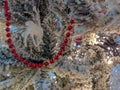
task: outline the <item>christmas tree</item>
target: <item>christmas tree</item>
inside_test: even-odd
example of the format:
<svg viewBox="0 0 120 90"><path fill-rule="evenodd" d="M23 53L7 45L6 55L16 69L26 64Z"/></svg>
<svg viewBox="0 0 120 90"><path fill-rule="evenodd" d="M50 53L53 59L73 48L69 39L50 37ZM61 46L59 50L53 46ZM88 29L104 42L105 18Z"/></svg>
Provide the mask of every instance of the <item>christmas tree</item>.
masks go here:
<svg viewBox="0 0 120 90"><path fill-rule="evenodd" d="M120 11L119 0L1 0L0 3L0 39L0 90L119 90L120 81L118 79L119 72L120 52L120 32L119 28L120 24Z"/></svg>

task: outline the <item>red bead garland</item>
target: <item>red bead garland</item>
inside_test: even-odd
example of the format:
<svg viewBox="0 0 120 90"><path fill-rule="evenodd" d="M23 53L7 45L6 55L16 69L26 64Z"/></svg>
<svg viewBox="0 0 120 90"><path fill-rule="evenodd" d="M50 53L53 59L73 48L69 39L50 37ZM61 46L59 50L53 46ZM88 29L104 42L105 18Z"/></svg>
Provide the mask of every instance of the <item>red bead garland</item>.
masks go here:
<svg viewBox="0 0 120 90"><path fill-rule="evenodd" d="M66 38L63 40L64 44L62 46L61 44L60 51L58 51L57 55L53 57L54 58L50 60L45 62L42 64L36 64L28 62L28 60L24 60L23 58L19 57L18 53L17 55L15 48L14 50L14 45L12 43L11 35L10 31L10 27L8 26L10 26L10 22L11 18L8 5L8 0L5 0L4 3L4 10L6 18L6 30L5 28L6 32L6 36L8 39L7 38L8 45L10 49L10 52L13 54L14 58L15 58L19 61L17 62L21 62L25 65L29 66L29 67L34 69L38 68L42 68L43 66L47 66L54 63L56 61L54 60L59 60L60 58L60 56L62 56L64 52L63 52L66 48L66 44L70 43L69 42L69 39L68 39L71 35L70 31L74 30L73 29L73 27L71 25L74 24L74 20L71 19L70 22L71 26L70 24L67 28L68 30L69 31L65 34Z"/></svg>

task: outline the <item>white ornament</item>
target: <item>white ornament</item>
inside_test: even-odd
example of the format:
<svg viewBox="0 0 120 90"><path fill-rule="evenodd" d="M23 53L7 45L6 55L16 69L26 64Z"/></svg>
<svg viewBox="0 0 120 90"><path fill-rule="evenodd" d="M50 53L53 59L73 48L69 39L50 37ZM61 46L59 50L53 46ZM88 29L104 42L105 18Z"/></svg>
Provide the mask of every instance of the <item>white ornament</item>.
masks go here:
<svg viewBox="0 0 120 90"><path fill-rule="evenodd" d="M30 35L30 36L32 39L34 46L37 47L41 44L43 44L43 31L42 27L36 24L32 21L28 21L24 24L27 26L25 33L24 42L25 47L27 47L27 39L29 35ZM35 38L34 37L36 37L36 41Z"/></svg>

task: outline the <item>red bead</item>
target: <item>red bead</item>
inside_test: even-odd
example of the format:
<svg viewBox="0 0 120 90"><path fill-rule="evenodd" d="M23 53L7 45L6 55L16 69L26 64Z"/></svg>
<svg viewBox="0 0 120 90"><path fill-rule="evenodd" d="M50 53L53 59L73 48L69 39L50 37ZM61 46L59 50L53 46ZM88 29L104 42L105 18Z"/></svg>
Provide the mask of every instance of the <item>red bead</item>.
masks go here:
<svg viewBox="0 0 120 90"><path fill-rule="evenodd" d="M70 32L67 32L66 35L66 37L70 37L71 33L70 35Z"/></svg>
<svg viewBox="0 0 120 90"><path fill-rule="evenodd" d="M63 53L64 52L60 51L59 50L58 55L63 55Z"/></svg>
<svg viewBox="0 0 120 90"><path fill-rule="evenodd" d="M29 67L33 68L33 64L31 63L30 62Z"/></svg>
<svg viewBox="0 0 120 90"><path fill-rule="evenodd" d="M5 19L8 21L11 19L9 16Z"/></svg>
<svg viewBox="0 0 120 90"><path fill-rule="evenodd" d="M72 26L68 26L68 30L70 31L74 29L73 28Z"/></svg>
<svg viewBox="0 0 120 90"><path fill-rule="evenodd" d="M6 32L9 32L10 30L10 28L6 28Z"/></svg>
<svg viewBox="0 0 120 90"><path fill-rule="evenodd" d="M24 61L24 65L28 65L30 63L28 61Z"/></svg>
<svg viewBox="0 0 120 90"><path fill-rule="evenodd" d="M5 13L6 17L10 17L10 13L8 11Z"/></svg>
<svg viewBox="0 0 120 90"><path fill-rule="evenodd" d="M36 63L34 66L34 69L38 68Z"/></svg>
<svg viewBox="0 0 120 90"><path fill-rule="evenodd" d="M30 63L29 66L30 67L35 69L36 67L37 69L37 65L32 63Z"/></svg>
<svg viewBox="0 0 120 90"><path fill-rule="evenodd" d="M15 46L13 44L9 44L9 48L13 48Z"/></svg>
<svg viewBox="0 0 120 90"><path fill-rule="evenodd" d="M23 59L22 58L18 58L19 63L20 62L23 62Z"/></svg>
<svg viewBox="0 0 120 90"><path fill-rule="evenodd" d="M7 5L8 7L8 1L6 0L4 0L4 6L6 6Z"/></svg>
<svg viewBox="0 0 120 90"><path fill-rule="evenodd" d="M50 63L53 64L54 62L53 58L52 60L51 58Z"/></svg>
<svg viewBox="0 0 120 90"><path fill-rule="evenodd" d="M36 68L36 64L32 64L32 68L36 69L34 68Z"/></svg>
<svg viewBox="0 0 120 90"><path fill-rule="evenodd" d="M47 62L45 62L44 65L47 66L50 64Z"/></svg>
<svg viewBox="0 0 120 90"><path fill-rule="evenodd" d="M67 44L68 43L68 39L64 39L64 43Z"/></svg>
<svg viewBox="0 0 120 90"><path fill-rule="evenodd" d="M64 46L63 44L61 47L62 50L65 50L66 48L65 44Z"/></svg>
<svg viewBox="0 0 120 90"><path fill-rule="evenodd" d="M18 59L17 58L19 57L18 54L14 54L14 58Z"/></svg>
<svg viewBox="0 0 120 90"><path fill-rule="evenodd" d="M44 65L41 64L36 65L39 67L37 68L40 68Z"/></svg>
<svg viewBox="0 0 120 90"><path fill-rule="evenodd" d="M10 22L6 22L6 26L10 26Z"/></svg>
<svg viewBox="0 0 120 90"><path fill-rule="evenodd" d="M36 65L35 63L37 69L38 68L39 68L37 63Z"/></svg>
<svg viewBox="0 0 120 90"><path fill-rule="evenodd" d="M17 50L13 49L12 48L11 53L15 54L17 52L15 51Z"/></svg>
<svg viewBox="0 0 120 90"><path fill-rule="evenodd" d="M10 39L9 37L7 40L8 43L11 43L12 41L11 37Z"/></svg>
<svg viewBox="0 0 120 90"><path fill-rule="evenodd" d="M72 24L76 23L74 21L74 20L71 19L70 22Z"/></svg>
<svg viewBox="0 0 120 90"><path fill-rule="evenodd" d="M4 7L5 12L8 11L8 4L9 3L5 2Z"/></svg>
<svg viewBox="0 0 120 90"><path fill-rule="evenodd" d="M55 60L59 60L59 56L58 55L54 57Z"/></svg>
<svg viewBox="0 0 120 90"><path fill-rule="evenodd" d="M11 37L11 34L9 33L6 34L7 37Z"/></svg>

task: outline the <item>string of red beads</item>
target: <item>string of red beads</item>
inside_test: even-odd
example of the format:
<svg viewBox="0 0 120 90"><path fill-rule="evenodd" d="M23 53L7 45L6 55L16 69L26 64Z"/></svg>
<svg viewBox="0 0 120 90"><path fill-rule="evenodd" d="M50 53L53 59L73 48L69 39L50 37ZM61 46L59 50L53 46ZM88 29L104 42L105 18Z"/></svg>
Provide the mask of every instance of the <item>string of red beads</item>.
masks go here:
<svg viewBox="0 0 120 90"><path fill-rule="evenodd" d="M74 24L74 20L70 20L70 24L72 24L67 27L68 31L65 36L66 36L66 37L63 42L64 42L63 45L61 45L60 49L57 54L57 55L54 56L53 59L50 60L45 62L42 64L36 64L29 62L27 61L29 60L25 60L18 55L12 42L12 40L10 30L10 19L11 21L10 14L8 5L8 1L6 0L4 2L4 10L6 18L6 35L9 48L14 57L15 58L20 62L24 64L25 65L29 66L30 68L34 68L34 69L38 68L42 68L43 66L47 66L51 64L54 64L55 60L56 60L56 61L60 59L60 55L61 57L63 55L65 50L66 50L66 46L69 42L69 39L68 39L71 35L71 31L73 30L73 26L72 25Z"/></svg>

